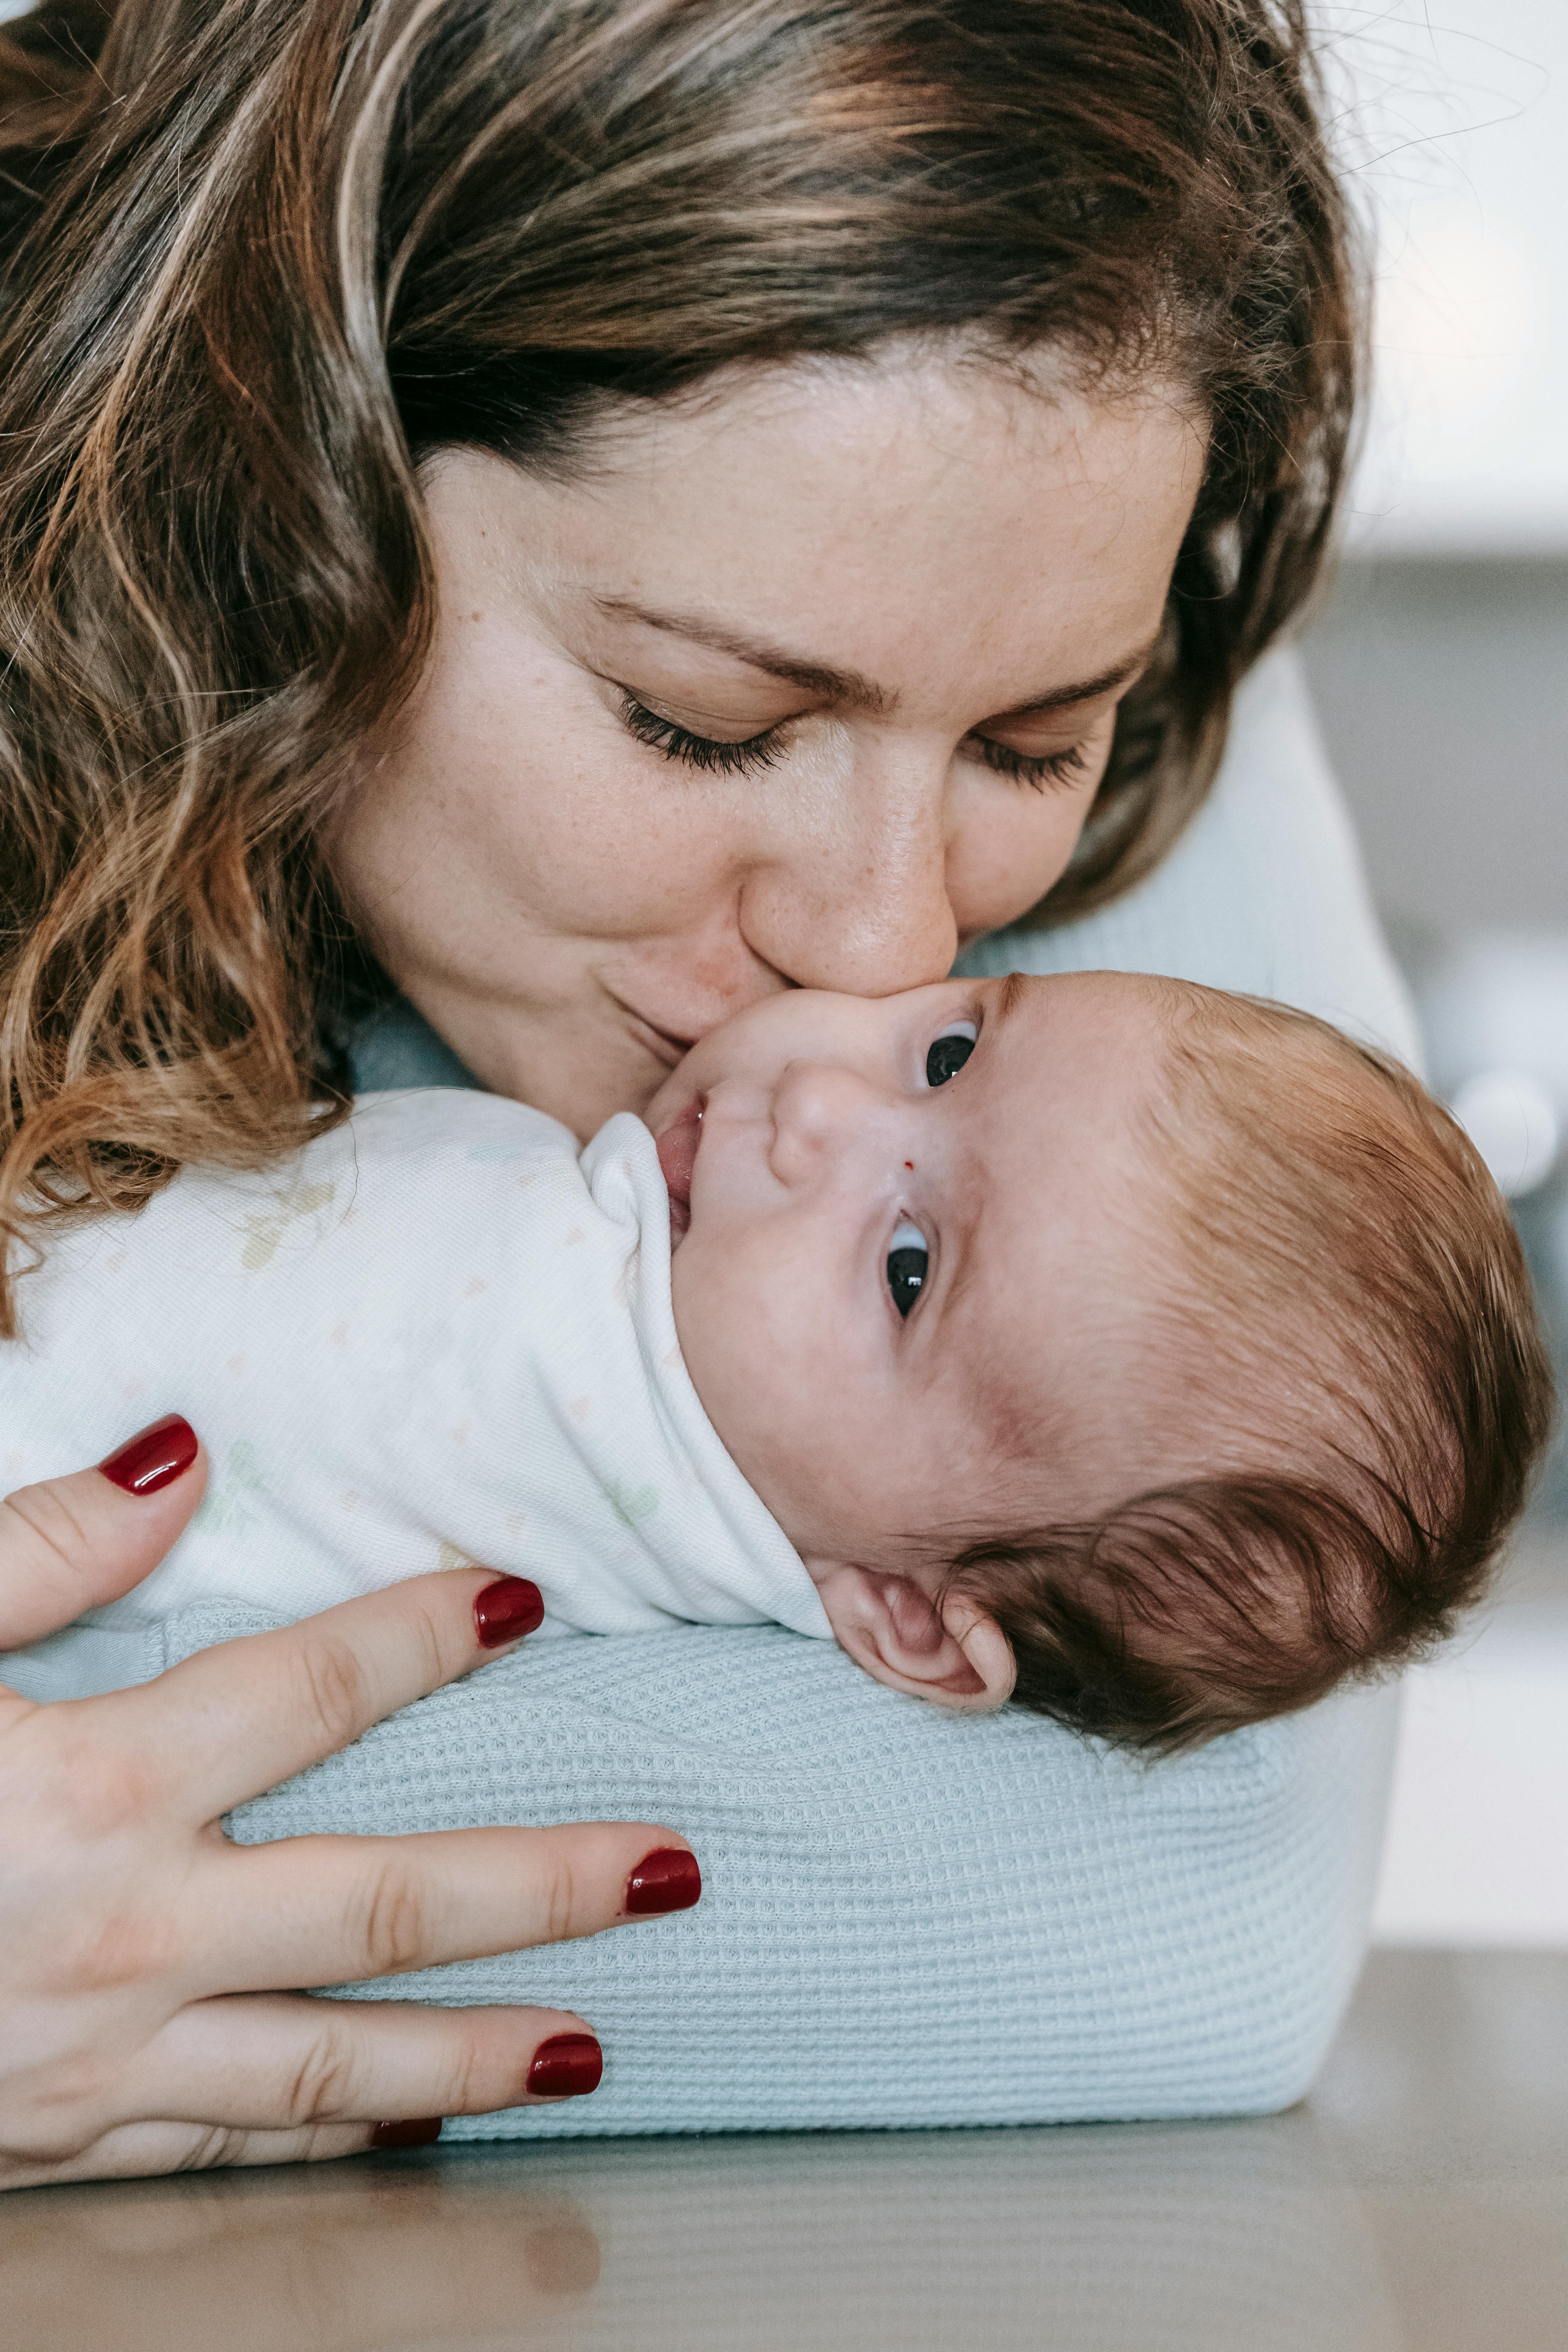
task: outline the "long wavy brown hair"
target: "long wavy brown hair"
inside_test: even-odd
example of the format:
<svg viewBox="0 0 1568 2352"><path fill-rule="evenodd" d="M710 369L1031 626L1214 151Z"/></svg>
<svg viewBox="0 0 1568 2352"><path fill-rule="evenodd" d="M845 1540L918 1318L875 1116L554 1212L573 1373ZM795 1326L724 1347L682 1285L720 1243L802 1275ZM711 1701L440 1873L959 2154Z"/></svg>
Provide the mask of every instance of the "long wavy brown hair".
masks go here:
<svg viewBox="0 0 1568 2352"><path fill-rule="evenodd" d="M1358 335L1342 204L1322 141L1302 0L49 0L0 37L0 1331L16 1329L15 1271L54 1218L92 1207L135 1208L186 1161L251 1164L292 1147L342 1098L344 988L375 982L339 909L317 842L363 745L416 677L429 637L433 591L416 467L437 446L475 445L534 467L570 467L576 428L605 399L658 400L726 365L871 352L895 334L959 332L999 357L1048 344L1094 375L1174 371L1213 419L1208 474L1175 571L1161 658L1122 709L1112 760L1078 857L1040 913L1063 918L1124 888L1159 859L1213 779L1235 682L1301 603L1318 571L1345 458Z"/></svg>

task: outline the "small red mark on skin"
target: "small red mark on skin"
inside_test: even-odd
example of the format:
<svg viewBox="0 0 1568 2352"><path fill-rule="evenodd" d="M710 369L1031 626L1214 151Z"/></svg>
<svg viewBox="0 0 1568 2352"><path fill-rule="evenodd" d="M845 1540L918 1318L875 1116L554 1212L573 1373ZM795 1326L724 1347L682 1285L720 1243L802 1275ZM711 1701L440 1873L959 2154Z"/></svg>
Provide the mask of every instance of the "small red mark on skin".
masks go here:
<svg viewBox="0 0 1568 2352"><path fill-rule="evenodd" d="M912 1172L914 1168L914 1162L906 1160L904 1165L907 1170Z"/></svg>

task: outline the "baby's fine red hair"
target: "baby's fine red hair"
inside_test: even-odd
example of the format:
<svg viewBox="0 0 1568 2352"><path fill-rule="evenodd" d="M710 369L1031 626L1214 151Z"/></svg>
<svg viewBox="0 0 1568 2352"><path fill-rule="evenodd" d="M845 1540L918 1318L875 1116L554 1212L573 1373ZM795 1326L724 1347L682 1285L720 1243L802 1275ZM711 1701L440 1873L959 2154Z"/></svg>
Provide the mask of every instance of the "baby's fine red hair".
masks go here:
<svg viewBox="0 0 1568 2352"><path fill-rule="evenodd" d="M1552 1427L1553 1385L1524 1259L1504 1202L1464 1132L1401 1066L1300 1012L1170 982L1167 1083L1152 1113L1155 1176L1167 1222L1150 1325L1158 1378L1189 1383L1224 1465L1129 1495L1098 1517L971 1542L952 1559L952 1588L984 1603L1012 1642L1017 1665L1016 1702L1084 1732L1147 1750L1172 1750L1313 1703L1342 1681L1396 1667L1437 1643L1482 1592L1503 1540L1521 1512Z"/></svg>

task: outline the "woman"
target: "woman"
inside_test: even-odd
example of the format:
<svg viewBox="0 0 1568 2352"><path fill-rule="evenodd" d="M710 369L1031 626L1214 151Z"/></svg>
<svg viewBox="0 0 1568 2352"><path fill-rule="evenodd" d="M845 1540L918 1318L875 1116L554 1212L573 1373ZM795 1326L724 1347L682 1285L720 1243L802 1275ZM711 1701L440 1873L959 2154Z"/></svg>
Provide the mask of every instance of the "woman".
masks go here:
<svg viewBox="0 0 1568 2352"><path fill-rule="evenodd" d="M1163 858L1214 781L1236 686L1311 585L1342 474L1354 354L1341 208L1317 128L1296 0L126 0L44 10L11 44L1 520L7 672L0 865L9 901L4 974L5 1331L26 1330L26 1259L66 1216L132 1211L188 1160L252 1164L289 1149L423 1021L455 1066L590 1131L612 1109L640 1108L689 1041L763 993L802 983L880 993L941 976L959 952L1049 961L1052 926L1120 896ZM189 1871L216 1812L476 1660L464 1574L210 1657L148 1690L24 1717L28 1771L0 1815L19 1858L7 2017L47 2016L0 2108L16 2179L333 2152L364 2145L377 2116L483 2111L513 2099L540 2043L577 2024L535 2012L308 2011L264 1989L404 1967L604 1925L658 1832L564 1831L575 1903L553 1907L548 1859L503 1831L521 1892L497 1906L492 1857L471 1842L400 1862L402 1932L363 1931L378 1864L349 1852L274 1857L275 1884L318 1921L310 1936L279 1934L277 1895ZM26 1502L4 1641L26 1639L145 1574L195 1499L191 1472L131 1506L90 1473ZM195 1885L162 1935L106 1891L106 1836L140 1887ZM125 1779L129 1727L164 1763Z"/></svg>

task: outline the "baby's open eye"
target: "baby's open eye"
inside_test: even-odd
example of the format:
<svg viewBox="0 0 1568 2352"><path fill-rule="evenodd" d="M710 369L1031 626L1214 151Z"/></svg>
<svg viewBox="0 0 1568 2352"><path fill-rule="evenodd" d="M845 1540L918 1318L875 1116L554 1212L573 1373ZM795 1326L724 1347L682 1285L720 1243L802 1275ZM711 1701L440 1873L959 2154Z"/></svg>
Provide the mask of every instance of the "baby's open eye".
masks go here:
<svg viewBox="0 0 1568 2352"><path fill-rule="evenodd" d="M901 1318L907 1318L926 1281L930 1256L922 1235L915 1225L907 1219L900 1222L892 1235L886 1264L887 1279L895 1304Z"/></svg>
<svg viewBox="0 0 1568 2352"><path fill-rule="evenodd" d="M931 1044L926 1055L925 1073L928 1085L932 1087L941 1087L962 1068L973 1050L978 1034L976 1024L964 1021L950 1024Z"/></svg>

